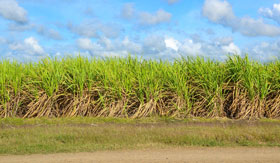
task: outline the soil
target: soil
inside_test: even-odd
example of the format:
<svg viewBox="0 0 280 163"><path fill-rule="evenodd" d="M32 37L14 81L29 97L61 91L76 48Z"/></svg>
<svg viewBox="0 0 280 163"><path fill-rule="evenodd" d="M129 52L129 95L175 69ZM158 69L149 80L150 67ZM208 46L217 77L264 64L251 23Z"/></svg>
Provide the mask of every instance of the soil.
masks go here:
<svg viewBox="0 0 280 163"><path fill-rule="evenodd" d="M280 163L280 148L265 148L260 147L256 148L238 147L233 147L223 148L217 147L213 148L190 147L186 148L176 148L160 149L138 150L105 151L101 151L89 153L69 153L47 154L21 155L0 155L0 163L19 163L17 162L25 163L89 163L96 162L101 163L105 162L116 163L149 163L147 162L156 163L180 162L192 163L203 162L207 163L226 162L260 163L264 162L267 163Z"/></svg>

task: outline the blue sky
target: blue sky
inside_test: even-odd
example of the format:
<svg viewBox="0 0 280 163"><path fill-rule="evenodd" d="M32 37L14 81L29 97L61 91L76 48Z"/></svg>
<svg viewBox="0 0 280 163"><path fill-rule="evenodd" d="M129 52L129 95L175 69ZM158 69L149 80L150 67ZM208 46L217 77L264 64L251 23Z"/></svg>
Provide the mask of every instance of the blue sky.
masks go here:
<svg viewBox="0 0 280 163"><path fill-rule="evenodd" d="M229 53L243 55L248 54L251 58L262 61L269 61L280 57L280 0L156 0L65 0L0 0L0 58L11 59L17 59L22 61L39 59L47 56L54 57L59 57L67 55L82 55L87 57L96 56L125 56L129 54L142 56L146 58L158 58L167 59L179 57L180 55L191 56L199 55L221 60L225 59Z"/></svg>

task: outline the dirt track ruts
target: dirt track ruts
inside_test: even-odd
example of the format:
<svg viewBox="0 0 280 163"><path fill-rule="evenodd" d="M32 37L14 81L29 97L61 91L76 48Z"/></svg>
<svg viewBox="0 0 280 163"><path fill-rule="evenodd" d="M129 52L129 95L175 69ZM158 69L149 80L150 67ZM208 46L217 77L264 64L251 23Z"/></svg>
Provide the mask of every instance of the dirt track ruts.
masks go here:
<svg viewBox="0 0 280 163"><path fill-rule="evenodd" d="M222 162L228 162L263 163L261 162L270 163L280 163L280 148L253 148L241 147L217 148L219 147L212 148L191 147L187 148L178 148L160 149L138 150L107 151L101 151L89 153L70 153L48 154L22 155L12 155L0 156L0 163L19 163L17 162L25 163L89 163L96 162L100 163L104 162L117 163L135 163L156 162L160 163L165 162L187 162L185 163L194 162L207 162L211 163Z"/></svg>

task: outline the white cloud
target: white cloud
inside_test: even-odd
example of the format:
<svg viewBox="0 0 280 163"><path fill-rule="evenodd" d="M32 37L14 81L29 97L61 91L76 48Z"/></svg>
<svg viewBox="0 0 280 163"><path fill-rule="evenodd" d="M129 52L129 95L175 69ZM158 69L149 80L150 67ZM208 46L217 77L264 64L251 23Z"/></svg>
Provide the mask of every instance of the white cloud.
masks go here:
<svg viewBox="0 0 280 163"><path fill-rule="evenodd" d="M215 35L216 34L214 30L210 28L205 29L203 30L206 34L211 35Z"/></svg>
<svg viewBox="0 0 280 163"><path fill-rule="evenodd" d="M134 17L135 15L135 13L134 4L130 3L128 3L124 4L124 5L121 12L121 17L125 19L130 19Z"/></svg>
<svg viewBox="0 0 280 163"><path fill-rule="evenodd" d="M106 38L101 39L96 42L92 42L90 39L86 38L81 38L76 41L78 48L80 48L82 50L86 50L86 52L82 52L84 55L84 53L88 55L89 54L92 56L103 56L101 57L108 56L125 56L129 54L130 53L126 50L123 50L120 46L119 44L111 44L111 39L110 41ZM110 47L111 45L115 45L114 47Z"/></svg>
<svg viewBox="0 0 280 163"><path fill-rule="evenodd" d="M171 5L176 3L180 1L181 0L167 0L168 4Z"/></svg>
<svg viewBox="0 0 280 163"><path fill-rule="evenodd" d="M11 31L15 31L19 32L26 31L30 30L35 29L37 28L35 24L31 23L22 24L14 23L9 23L8 26L8 30Z"/></svg>
<svg viewBox="0 0 280 163"><path fill-rule="evenodd" d="M220 37L215 39L215 43L218 45L228 45L233 42L233 38L228 36L226 37Z"/></svg>
<svg viewBox="0 0 280 163"><path fill-rule="evenodd" d="M280 48L280 41L275 40L273 41L265 42L261 42L253 45L245 49L244 48L244 52L250 55L250 59L251 58L262 61L269 61L274 60L278 58L279 60L280 56L279 54Z"/></svg>
<svg viewBox="0 0 280 163"><path fill-rule="evenodd" d="M176 51L178 51L180 44L180 42L179 41L174 39L175 38L166 38L165 40L165 44L167 48L170 48Z"/></svg>
<svg viewBox="0 0 280 163"><path fill-rule="evenodd" d="M278 36L280 35L280 28L276 26L272 25L266 24L261 19L255 20L251 18L241 18L239 22L239 27L236 28L236 30L240 31L243 35L250 36L267 36L271 37Z"/></svg>
<svg viewBox="0 0 280 163"><path fill-rule="evenodd" d="M194 43L193 40L187 39L186 39L179 48L179 52L184 55L201 55L203 54L202 49L202 44L200 43Z"/></svg>
<svg viewBox="0 0 280 163"><path fill-rule="evenodd" d="M118 37L121 31L121 29L119 25L118 24L110 23L103 23L97 20L89 20L84 22L79 25L68 24L68 28L73 32L81 36L87 37L90 38L98 38L101 32L106 37L110 38L114 38Z"/></svg>
<svg viewBox="0 0 280 163"><path fill-rule="evenodd" d="M104 54L105 52L110 53L115 53L119 52L123 54L124 54L125 50L127 54L129 53L138 54L142 52L142 46L139 44L130 40L128 37L126 37L122 40L112 40L108 38L104 37L102 37L97 40L98 41L92 42L92 40L87 38L82 38L78 39L76 43L80 49L87 50L91 52L91 54L100 55L100 54Z"/></svg>
<svg viewBox="0 0 280 163"><path fill-rule="evenodd" d="M262 19L258 19L256 20L249 17L244 17L240 18L235 16L231 5L225 0L205 0L202 11L202 14L212 22L219 24L220 24L226 27L230 27L233 31L237 31L244 35L249 36L266 36L270 37L279 36L280 34L280 28L276 26L268 24L265 24Z"/></svg>
<svg viewBox="0 0 280 163"><path fill-rule="evenodd" d="M92 51L97 50L99 51L103 49L101 46L102 45L99 45L95 43L94 43L88 38L81 38L76 41L76 42L79 48L86 50Z"/></svg>
<svg viewBox="0 0 280 163"><path fill-rule="evenodd" d="M110 53L114 56L125 56L128 54L133 54L140 55L147 58L171 58L178 57L181 55L189 55L193 56L200 55L212 58L213 59L225 59L227 54L241 54L241 50L238 46L234 44L232 37L223 37L208 41L199 40L195 41L189 38L181 41L174 38L168 36L164 37L159 35L152 34L138 41L129 39L128 37L124 37L122 40L116 39L111 39L104 37L102 37L93 42L91 39L85 38L81 38L76 41L78 48L83 52L87 52L92 55L97 56L109 56Z"/></svg>
<svg viewBox="0 0 280 163"><path fill-rule="evenodd" d="M214 39L217 41L209 40L210 41L199 40L195 41L189 38L182 40L177 40L174 38L167 36L165 37L158 35L153 34L139 40L131 39L127 36L122 39L110 39L105 37L101 37L97 39L84 38L80 38L76 40L76 48L70 51L73 52L79 49L79 53L86 57L93 56L119 56L123 57L129 55L127 54L139 55L145 58L162 58L168 59L180 57L180 55L186 56L188 55L193 56L200 55L214 59L225 59L227 54L241 54L240 48L233 43L233 39L229 37ZM29 60L35 59L41 57L47 56L47 54L36 39L34 37L30 37L23 40L23 42L12 43L6 42L11 52L10 56L13 56L21 59L21 57L25 58L29 58ZM252 54L261 55L263 55L259 53L269 49L274 49L273 53L276 54L280 49L276 43L275 45L266 45L261 48L262 50L255 48L251 48L255 51L261 51L257 54L255 52ZM50 52L52 56L57 56L65 53L67 51L62 51L57 49L50 51L47 49L49 54ZM64 47L59 49L65 49Z"/></svg>
<svg viewBox="0 0 280 163"><path fill-rule="evenodd" d="M146 53L147 52L149 54L153 54L158 53L165 50L166 48L165 40L164 37L157 35L148 35L143 41L143 47Z"/></svg>
<svg viewBox="0 0 280 163"><path fill-rule="evenodd" d="M79 38L76 42L79 48L87 50L90 50L93 46L93 45L90 39L86 38Z"/></svg>
<svg viewBox="0 0 280 163"><path fill-rule="evenodd" d="M123 19L130 20L139 25L148 26L156 25L164 23L168 23L171 19L172 18L172 14L162 9L160 9L153 13L142 11L138 11L134 8L134 4L132 3L127 3L123 5L123 6L120 14ZM174 4L176 0L175 1L173 0L174 2Z"/></svg>
<svg viewBox="0 0 280 163"><path fill-rule="evenodd" d="M122 46L124 50L125 49L130 53L134 53L138 54L141 53L142 49L142 46L139 44L132 41L126 36L122 42Z"/></svg>
<svg viewBox="0 0 280 163"><path fill-rule="evenodd" d="M206 0L203 6L203 10L202 11L204 16L205 16L211 21L216 23L220 23L227 24L231 23L235 18L231 5L226 1L214 0Z"/></svg>
<svg viewBox="0 0 280 163"><path fill-rule="evenodd" d="M96 16L94 13L93 9L89 6L84 10L84 14L88 16Z"/></svg>
<svg viewBox="0 0 280 163"><path fill-rule="evenodd" d="M37 40L33 37L28 37L30 38L26 38L24 41L24 43L30 50L31 51L36 54L44 54L44 50L43 49L39 44Z"/></svg>
<svg viewBox="0 0 280 163"><path fill-rule="evenodd" d="M15 51L15 53L24 55L35 56L39 56L46 55L46 54L43 49L39 44L37 40L33 37L29 37L29 38L24 39L23 43L13 43L9 45L9 48L14 51Z"/></svg>
<svg viewBox="0 0 280 163"><path fill-rule="evenodd" d="M144 12L139 13L139 23L142 25L155 25L168 22L171 20L172 14L165 11L161 9L159 9L156 13L152 13Z"/></svg>
<svg viewBox="0 0 280 163"><path fill-rule="evenodd" d="M119 24L113 23L104 23L106 24L102 24L100 27L99 31L103 33L105 37L111 38L115 38L119 36L122 31L122 29Z"/></svg>
<svg viewBox="0 0 280 163"><path fill-rule="evenodd" d="M222 49L225 53L230 54L236 54L240 55L241 53L241 51L238 46L236 46L233 42L228 45L226 45L222 46Z"/></svg>
<svg viewBox="0 0 280 163"><path fill-rule="evenodd" d="M0 38L0 46L2 44L6 44L7 42L7 40L5 38L1 37Z"/></svg>
<svg viewBox="0 0 280 163"><path fill-rule="evenodd" d="M205 41L201 39L194 41L196 40L190 39L186 39L183 41L179 42L178 47L179 47L178 52L179 54L184 55L196 56L196 55L208 57L212 59L224 60L228 54L242 54L242 52L238 46L234 44L233 39L230 37L219 37L221 38L212 39L214 40Z"/></svg>
<svg viewBox="0 0 280 163"><path fill-rule="evenodd" d="M143 50L143 48L142 44L136 43L135 41L131 41L128 37L124 37L124 39L122 40L117 39L113 40L110 39L105 37L102 37L97 40L98 41L93 42L91 39L85 38L81 38L76 41L77 45L79 49L88 51L91 55L100 56L125 56L129 54L142 54Z"/></svg>
<svg viewBox="0 0 280 163"><path fill-rule="evenodd" d="M43 36L49 38L56 40L62 40L62 36L61 35L57 30L51 29L47 27L44 25L36 24L32 23L20 24L14 23L10 23L8 27L9 31L23 32L24 31L31 31L33 30L38 33L38 34Z"/></svg>
<svg viewBox="0 0 280 163"><path fill-rule="evenodd" d="M98 41L98 43L106 49L109 50L114 50L115 46L109 38L105 37L100 37Z"/></svg>
<svg viewBox="0 0 280 163"><path fill-rule="evenodd" d="M98 32L97 34L98 29L97 25L93 22L86 22L84 23L83 23L79 25L77 25L77 26L70 23L68 25L69 30L70 30L75 33L82 36L86 37L90 37L90 38L94 37L98 37Z"/></svg>
<svg viewBox="0 0 280 163"><path fill-rule="evenodd" d="M37 33L48 38L50 38L56 40L62 40L62 37L59 32L53 29L49 29L42 25L36 27L37 29Z"/></svg>
<svg viewBox="0 0 280 163"><path fill-rule="evenodd" d="M16 0L0 0L0 15L6 19L16 21L14 22L20 23L24 23L28 21L27 17L27 13L24 8L20 7L17 2Z"/></svg>
<svg viewBox="0 0 280 163"><path fill-rule="evenodd" d="M280 24L280 3L278 4L274 4L272 8L271 9L269 8L261 8L259 9L259 13L268 18L274 20L278 23Z"/></svg>

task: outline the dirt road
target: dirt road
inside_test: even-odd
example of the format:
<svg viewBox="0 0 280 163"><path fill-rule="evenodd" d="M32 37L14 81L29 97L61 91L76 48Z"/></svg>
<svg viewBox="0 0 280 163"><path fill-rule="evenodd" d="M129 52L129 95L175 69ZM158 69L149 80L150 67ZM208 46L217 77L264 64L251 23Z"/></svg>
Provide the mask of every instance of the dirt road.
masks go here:
<svg viewBox="0 0 280 163"><path fill-rule="evenodd" d="M117 163L143 163L150 162L154 163L156 162L160 163L165 162L184 162L188 163L197 162L207 162L211 163L222 162L236 162L255 163L259 162L272 163L276 162L280 163L280 148L243 148L239 147L237 148L178 148L168 149L146 150L136 150L130 151L126 150L122 151L105 151L89 153L75 153L57 154L53 154L41 155L43 154L16 156L12 155L4 156L0 156L0 162L3 163L66 163L89 163L96 162L100 163L104 162Z"/></svg>

